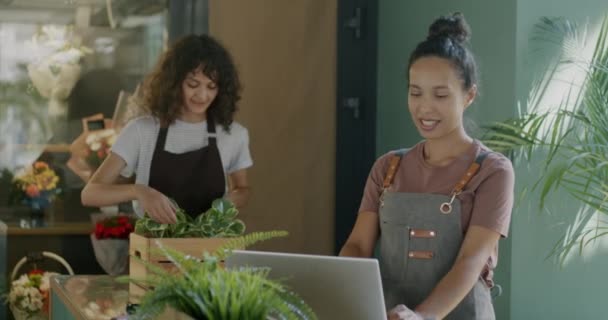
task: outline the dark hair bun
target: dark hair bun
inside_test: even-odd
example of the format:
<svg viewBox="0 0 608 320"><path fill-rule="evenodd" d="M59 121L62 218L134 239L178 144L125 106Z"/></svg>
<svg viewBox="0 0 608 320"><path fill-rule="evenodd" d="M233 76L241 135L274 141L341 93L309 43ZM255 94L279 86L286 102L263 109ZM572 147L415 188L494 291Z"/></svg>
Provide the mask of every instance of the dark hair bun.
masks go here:
<svg viewBox="0 0 608 320"><path fill-rule="evenodd" d="M470 38L471 30L464 17L461 13L458 12L448 16L442 16L437 19L433 22L429 28L429 32L427 40L438 38L448 37L461 43L467 42Z"/></svg>

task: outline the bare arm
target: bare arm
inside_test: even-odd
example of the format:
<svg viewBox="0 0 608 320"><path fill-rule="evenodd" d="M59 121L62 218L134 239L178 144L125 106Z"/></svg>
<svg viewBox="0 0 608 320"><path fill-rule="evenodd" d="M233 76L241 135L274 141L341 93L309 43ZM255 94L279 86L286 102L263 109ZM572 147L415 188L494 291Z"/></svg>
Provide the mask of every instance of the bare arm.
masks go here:
<svg viewBox="0 0 608 320"><path fill-rule="evenodd" d="M250 188L248 182L246 169L242 169L237 171L236 171L229 175L230 189L228 194L227 199L233 202L237 208L241 208L245 206L248 202L250 195Z"/></svg>
<svg viewBox="0 0 608 320"><path fill-rule="evenodd" d="M353 230L339 254L340 256L359 257L368 258L372 256L379 233L379 221L377 212L364 211L359 213Z"/></svg>
<svg viewBox="0 0 608 320"><path fill-rule="evenodd" d="M466 235L456 260L453 266L446 276L442 279L427 298L417 307L415 311L427 317L441 319L448 315L464 298L473 287L478 280L483 268L492 252L496 246L500 237L499 233L483 227L477 226L471 226Z"/></svg>
<svg viewBox="0 0 608 320"><path fill-rule="evenodd" d="M120 172L125 168L126 164L122 158L113 153L111 153L92 176L82 191L81 196L82 204L86 206L105 206L112 205L137 199L136 185L132 184L123 184L125 178L120 176Z"/></svg>
<svg viewBox="0 0 608 320"><path fill-rule="evenodd" d="M120 176L120 172L126 165L125 161L119 156L112 152L104 161L91 178L82 191L81 196L82 204L86 206L101 206L114 205L119 203L133 200L137 200L150 217L160 223L175 223L176 221L174 204L165 196L156 190L145 185L134 184L128 179Z"/></svg>

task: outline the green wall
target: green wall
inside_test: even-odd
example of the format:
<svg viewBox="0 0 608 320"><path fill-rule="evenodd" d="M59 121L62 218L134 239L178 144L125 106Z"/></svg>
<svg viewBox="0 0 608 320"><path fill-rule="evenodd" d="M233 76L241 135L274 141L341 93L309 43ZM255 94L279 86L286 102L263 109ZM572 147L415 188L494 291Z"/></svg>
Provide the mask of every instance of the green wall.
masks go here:
<svg viewBox="0 0 608 320"><path fill-rule="evenodd" d="M546 259L548 253L565 231L578 209L577 202L560 191L551 198L549 212L540 212L535 198L523 199L514 216L512 224L512 237L511 284L513 288L511 298L511 319L608 319L606 308L606 287L605 272L608 268L608 250L606 245L591 249L584 258L575 253L572 260L561 268L553 257ZM538 62L551 57L540 57L530 53L529 38L534 25L541 16L563 16L581 23L588 21L595 25L604 14L608 14L608 2L597 0L570 1L566 0L539 0L531 1L519 0L517 4L517 41L516 45L517 63L516 68L517 98L523 101L529 90L530 83ZM517 191L522 192L524 186L533 182L538 171L535 164L518 163L516 167L517 175ZM557 92L552 94L559 95L564 93Z"/></svg>
<svg viewBox="0 0 608 320"><path fill-rule="evenodd" d="M380 5L378 52L377 156L389 150L412 145L420 139L407 113L406 78L406 65L409 54L417 43L425 37L428 25L439 15L455 11L462 11L473 29L472 46L480 65L481 79L481 95L466 117L479 125L497 120L503 120L515 115L518 101L525 101L536 66L536 61L542 61L545 57L530 58L528 43L533 26L541 16L564 16L584 22L585 18L593 22L608 12L608 2L597 0L545 0L525 1L441 0L422 2L383 0ZM533 182L538 171L537 165L518 162L516 166L516 185L517 203L513 215L510 238L501 240L499 264L495 278L505 289L503 295L494 302L498 319L604 319L605 301L603 270L608 270L608 245L599 246L595 252L584 257L576 256L567 264L561 267L547 255L563 233L577 208L577 203L560 193L553 197L550 212L540 213L534 196L522 197L525 188Z"/></svg>
<svg viewBox="0 0 608 320"><path fill-rule="evenodd" d="M480 97L468 113L468 118L479 124L481 120L485 121L498 120L513 116L515 84L513 69L515 61L515 5L510 1L483 1L445 0L428 2L412 2L396 0L382 1L379 5L378 74L377 125L377 154L382 154L389 150L416 143L420 138L410 119L407 109L406 80L407 61L416 44L425 38L429 24L439 15L455 11L462 11L473 29L472 42L473 50L477 57L481 73Z"/></svg>

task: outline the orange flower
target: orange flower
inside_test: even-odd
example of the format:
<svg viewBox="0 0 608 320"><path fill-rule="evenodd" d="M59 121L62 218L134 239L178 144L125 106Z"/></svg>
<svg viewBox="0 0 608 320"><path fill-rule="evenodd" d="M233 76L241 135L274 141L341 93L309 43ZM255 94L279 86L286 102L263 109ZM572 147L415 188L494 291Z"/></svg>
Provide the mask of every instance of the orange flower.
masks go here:
<svg viewBox="0 0 608 320"><path fill-rule="evenodd" d="M31 270L28 274L31 275L43 275L44 273L44 271L40 269L35 269Z"/></svg>
<svg viewBox="0 0 608 320"><path fill-rule="evenodd" d="M49 168L47 163L40 161L38 161L34 163L34 169L38 170L42 170L47 169Z"/></svg>
<svg viewBox="0 0 608 320"><path fill-rule="evenodd" d="M28 185L25 191L27 195L31 198L34 198L39 196L40 194L40 192L37 186L35 185Z"/></svg>

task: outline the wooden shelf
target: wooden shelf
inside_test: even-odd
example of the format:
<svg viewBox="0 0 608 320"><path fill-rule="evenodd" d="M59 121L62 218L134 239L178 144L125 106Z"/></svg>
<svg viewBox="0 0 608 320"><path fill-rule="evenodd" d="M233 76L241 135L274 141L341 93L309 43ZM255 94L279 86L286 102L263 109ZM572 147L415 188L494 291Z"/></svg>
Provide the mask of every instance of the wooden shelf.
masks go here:
<svg viewBox="0 0 608 320"><path fill-rule="evenodd" d="M62 223L49 226L45 227L27 228L22 228L17 225L13 224L7 224L7 235L28 236L37 236L60 235L85 235L93 233L94 227L91 222L75 222L73 223Z"/></svg>
<svg viewBox="0 0 608 320"><path fill-rule="evenodd" d="M47 144L44 150L45 152L54 153L69 153L70 151L70 145L68 144Z"/></svg>
<svg viewBox="0 0 608 320"><path fill-rule="evenodd" d="M70 151L70 145L68 144L42 144L44 145L38 144L12 144L20 148L25 149L31 149L35 148L37 149L43 147L43 151L45 152L52 153L69 153Z"/></svg>

